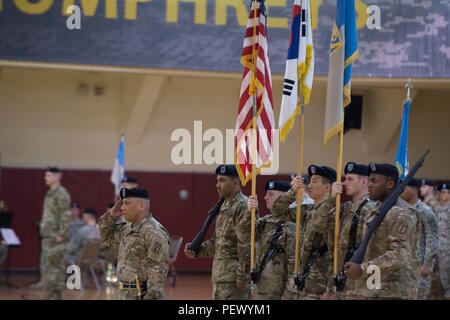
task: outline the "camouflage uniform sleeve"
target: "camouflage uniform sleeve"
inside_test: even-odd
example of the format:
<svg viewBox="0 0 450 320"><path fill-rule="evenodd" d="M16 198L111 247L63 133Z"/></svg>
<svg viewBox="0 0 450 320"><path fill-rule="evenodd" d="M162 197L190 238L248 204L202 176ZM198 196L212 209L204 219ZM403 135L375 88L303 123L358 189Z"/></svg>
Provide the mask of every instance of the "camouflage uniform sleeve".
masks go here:
<svg viewBox="0 0 450 320"><path fill-rule="evenodd" d="M169 249L170 245L168 240L161 237L152 236L150 240L149 248L148 253L148 260L149 262L147 272L147 286L148 290L147 294L148 298L153 299L161 299L165 298L163 293L164 285L168 271L168 267Z"/></svg>
<svg viewBox="0 0 450 320"><path fill-rule="evenodd" d="M258 242L262 233L263 233L266 224L266 220L263 216L263 218L255 219L255 242ZM257 210L255 210L255 217L259 215ZM251 211L249 210L248 209L248 214L251 215Z"/></svg>
<svg viewBox="0 0 450 320"><path fill-rule="evenodd" d="M325 241L328 249L327 251L328 269L327 292L333 292L334 288L334 282L333 278L334 274L334 254L335 220L336 212L334 207L330 212L328 225L329 225L328 229L325 235Z"/></svg>
<svg viewBox="0 0 450 320"><path fill-rule="evenodd" d="M312 231L319 233L324 234L324 240L329 228L329 223L331 212L335 205L335 198L329 198L317 208L313 209L313 214L311 219L312 227Z"/></svg>
<svg viewBox="0 0 450 320"><path fill-rule="evenodd" d="M296 229L296 225L293 223L289 222L285 224L284 230L281 237L280 236L280 241L284 244L285 254L286 252L287 261L288 279L294 273L295 269L295 251Z"/></svg>
<svg viewBox="0 0 450 320"><path fill-rule="evenodd" d="M70 204L71 201L70 196L68 193L64 192L64 193L59 194L56 200L58 219L58 223L57 236L59 236L65 239L67 239L67 235L69 227L71 217Z"/></svg>
<svg viewBox="0 0 450 320"><path fill-rule="evenodd" d="M214 231L214 233L212 237L208 240L202 243L201 247L198 253L198 257L214 257L215 251L215 237L216 231Z"/></svg>
<svg viewBox="0 0 450 320"><path fill-rule="evenodd" d="M289 205L296 200L296 193L293 188L289 190L289 191L279 197L274 203L271 211L273 216L281 220L286 221L296 221L296 208L289 209Z"/></svg>
<svg viewBox="0 0 450 320"><path fill-rule="evenodd" d="M410 261L410 256L413 249L410 244L411 243L416 231L414 217L409 212L396 218L390 217L390 219L386 219L390 212L382 223L386 223L389 229L389 235L385 241L387 242L386 251L382 254L369 261L362 263L361 267L364 275L366 269L371 265L377 265L380 269L381 273L386 272L400 268Z"/></svg>
<svg viewBox="0 0 450 320"><path fill-rule="evenodd" d="M246 203L242 202L237 208L235 213L236 221L236 228L235 232L237 240L237 247L238 267L236 271L237 277L237 281L243 283L250 283L250 251L251 243L250 245L251 235L251 213L248 209ZM255 219L259 218L258 217L255 211Z"/></svg>
<svg viewBox="0 0 450 320"><path fill-rule="evenodd" d="M99 230L102 243L108 247L115 248L119 247L120 239L120 227L115 223L119 221L119 217L113 217L108 212L99 218L98 223Z"/></svg>
<svg viewBox="0 0 450 320"><path fill-rule="evenodd" d="M433 258L437 255L439 251L438 227L436 218L431 209L424 212L427 214L425 214L423 223L426 243L425 248L425 252L424 263L430 265L433 263Z"/></svg>
<svg viewBox="0 0 450 320"><path fill-rule="evenodd" d="M79 232L75 233L70 240L67 245L67 254L72 257L76 254L83 243L83 241L84 237L81 235L81 231L83 230L79 230Z"/></svg>

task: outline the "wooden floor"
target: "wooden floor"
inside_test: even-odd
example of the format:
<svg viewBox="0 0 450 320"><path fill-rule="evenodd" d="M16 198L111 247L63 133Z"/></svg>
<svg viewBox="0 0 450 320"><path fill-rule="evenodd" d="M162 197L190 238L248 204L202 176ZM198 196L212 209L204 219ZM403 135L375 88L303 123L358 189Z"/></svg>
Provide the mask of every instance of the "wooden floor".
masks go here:
<svg viewBox="0 0 450 320"><path fill-rule="evenodd" d="M165 291L166 299L171 300L210 300L212 293L212 286L209 275L187 274L179 274L176 279L176 286L171 288L168 277L165 286ZM5 275L1 276L0 281L3 281L0 285L0 300L39 300L43 295L43 290L29 289L29 285L35 283L37 279L36 275L14 274L10 276L9 282L13 286L9 287L4 283ZM105 286L100 292L96 289L92 281L84 291L76 290L64 290L63 297L64 300L111 300L115 299L116 287Z"/></svg>

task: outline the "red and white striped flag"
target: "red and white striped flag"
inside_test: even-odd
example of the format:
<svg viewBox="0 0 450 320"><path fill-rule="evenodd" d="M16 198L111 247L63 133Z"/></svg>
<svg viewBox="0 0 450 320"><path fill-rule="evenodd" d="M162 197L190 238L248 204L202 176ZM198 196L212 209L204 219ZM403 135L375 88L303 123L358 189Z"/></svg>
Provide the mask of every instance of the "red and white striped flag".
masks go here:
<svg viewBox="0 0 450 320"><path fill-rule="evenodd" d="M239 110L236 125L236 133L235 140L236 144L235 163L238 172L243 186L251 179L252 167L253 162L256 166L257 175L263 167L270 167L273 156L273 130L275 126L273 107L271 73L269 59L266 22L267 16L264 0L253 0L252 3L244 40L241 62L244 67L239 104ZM254 96L250 95L249 90L252 80L252 76L254 68L253 63L253 53L256 58L256 70L254 79L256 88L257 122L257 157L255 162L252 158L252 139L251 134L253 122L253 112ZM256 2L256 17L254 8ZM253 27L256 20L256 28Z"/></svg>

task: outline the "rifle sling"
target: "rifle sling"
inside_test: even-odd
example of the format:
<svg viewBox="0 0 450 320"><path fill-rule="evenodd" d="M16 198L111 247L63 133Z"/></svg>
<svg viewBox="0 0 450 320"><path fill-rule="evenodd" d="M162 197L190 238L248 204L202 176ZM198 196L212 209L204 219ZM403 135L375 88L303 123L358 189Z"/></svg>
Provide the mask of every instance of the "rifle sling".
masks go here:
<svg viewBox="0 0 450 320"><path fill-rule="evenodd" d="M259 269L259 274L261 274L270 260L278 253L282 253L286 251L281 247L276 244L276 242L280 237L282 233L285 222L284 224L283 222L279 224L277 229L270 242L270 246L263 258Z"/></svg>

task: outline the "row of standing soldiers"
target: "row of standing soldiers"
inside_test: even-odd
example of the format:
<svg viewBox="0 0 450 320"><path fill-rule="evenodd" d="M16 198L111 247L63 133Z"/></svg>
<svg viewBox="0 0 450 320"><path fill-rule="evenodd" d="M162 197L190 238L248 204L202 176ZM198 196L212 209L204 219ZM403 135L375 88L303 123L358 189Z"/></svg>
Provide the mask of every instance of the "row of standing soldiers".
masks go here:
<svg viewBox="0 0 450 320"><path fill-rule="evenodd" d="M336 182L336 171L330 167L311 165L308 169L308 176L297 176L289 183L281 181L270 181L265 185L266 193L264 198L267 207L271 213L256 220L255 232L256 254L254 270L250 270L251 209L255 208L258 216L257 196L248 198L241 192L238 174L234 165L219 166L216 170L218 194L225 199L217 217L214 235L196 252L189 249L190 243L185 246L185 253L189 258L204 257L213 257L212 279L214 299L248 299L252 297L259 299L426 299L430 290L431 276L436 259L439 253L441 279L447 298L450 298L450 240L450 206L449 185L442 184L442 204L428 198L425 204L419 199L421 183L413 178L394 206L390 209L369 243L362 264L357 264L349 261L353 253L361 242L371 220L377 216L380 207L397 186L399 178L398 170L390 164L375 164L365 165L349 162L345 167L345 183ZM352 200L341 204L339 226L336 276L334 270L335 220L336 194L342 194L344 187L346 195ZM299 274L294 274L297 192L301 195L300 239L299 244ZM425 187L430 182L423 179L422 183Z"/></svg>
<svg viewBox="0 0 450 320"><path fill-rule="evenodd" d="M308 185L305 178L298 176L290 183L273 181L266 185L265 204L272 214L256 220L256 270L250 271L250 250L251 208L258 208L257 197L246 198L242 193L235 165L220 166L216 169L218 194L225 199L220 208L213 237L202 244L199 252L190 251L186 245L185 254L189 257L213 257L213 299L247 299L251 298L250 277L254 279L254 298L259 299L311 299L350 298L413 299L426 297L434 262L439 252L440 274L446 297L450 298L450 249L449 186L443 183L441 204L429 203L431 207L440 209L434 213L417 196L420 185L416 180L412 182L388 213L370 242L361 266L347 261L350 252L357 247L368 228L368 224L378 213L379 207L390 195L398 183L398 170L389 164L371 164L367 166L349 162L345 168L346 179L344 183L336 183L336 173L332 168L312 165L308 170ZM169 237L167 230L154 219L150 212L150 199L146 190L141 188L122 189L120 199L99 221L100 235L105 245L119 248L117 276L119 280L118 297L122 299L164 298L163 288L168 269ZM61 174L58 168L49 168L46 173L46 183L50 188L44 203L44 212L40 227L42 242L42 270L47 276L47 299L59 299L65 286L65 244L70 216L70 195L59 183ZM346 278L343 291L337 291L333 269L335 195L344 191L352 200L342 204L339 230L338 273ZM301 213L299 260L299 275L294 274L296 199L297 192L301 194ZM368 281L373 265L380 270L380 284L369 285ZM439 227L440 246L437 237L436 214Z"/></svg>

